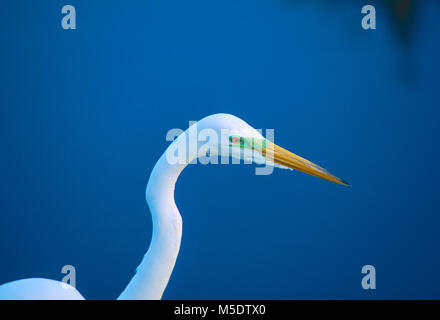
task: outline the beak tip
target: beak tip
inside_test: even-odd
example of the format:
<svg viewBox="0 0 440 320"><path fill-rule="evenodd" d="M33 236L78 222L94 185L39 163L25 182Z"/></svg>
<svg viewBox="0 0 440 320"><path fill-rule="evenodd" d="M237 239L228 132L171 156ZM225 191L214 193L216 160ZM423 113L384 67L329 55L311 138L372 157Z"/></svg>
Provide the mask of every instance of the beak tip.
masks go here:
<svg viewBox="0 0 440 320"><path fill-rule="evenodd" d="M348 187L352 187L352 185L348 182L342 179L340 179L341 183L346 186Z"/></svg>

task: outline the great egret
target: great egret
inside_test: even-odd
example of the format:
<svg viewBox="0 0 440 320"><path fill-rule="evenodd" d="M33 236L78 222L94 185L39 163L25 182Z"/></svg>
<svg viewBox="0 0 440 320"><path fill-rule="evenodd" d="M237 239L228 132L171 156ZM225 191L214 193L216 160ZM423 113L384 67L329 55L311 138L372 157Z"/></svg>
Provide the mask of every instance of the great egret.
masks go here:
<svg viewBox="0 0 440 320"><path fill-rule="evenodd" d="M192 161L202 156L206 156L206 152L200 153L201 148L199 140L196 148L185 148L185 161L170 162L169 155L182 146L186 146L190 144L192 125L175 139L157 162L152 171L146 190L146 199L152 215L153 227L153 233L150 246L135 274L118 299L161 299L174 267L180 246L182 230L182 220L174 200L174 192L175 184L182 170ZM265 160L270 165L298 170L342 185L349 185L317 165L286 150L265 139L258 131L239 118L228 114L216 114L204 118L197 123L196 130L197 134L204 131L221 137L226 131L230 139L226 141L217 138L204 142L205 150L210 150L210 156L234 157L243 160L251 154L256 155ZM0 299L84 299L76 289L63 282L45 279L33 278L10 282L0 286ZM232 147L240 151L230 153Z"/></svg>

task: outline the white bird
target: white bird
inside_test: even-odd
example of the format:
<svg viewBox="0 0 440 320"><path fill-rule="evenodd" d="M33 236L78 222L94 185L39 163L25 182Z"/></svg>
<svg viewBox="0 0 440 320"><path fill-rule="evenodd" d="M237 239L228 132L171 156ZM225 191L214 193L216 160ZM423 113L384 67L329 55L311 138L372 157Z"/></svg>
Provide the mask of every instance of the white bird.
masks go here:
<svg viewBox="0 0 440 320"><path fill-rule="evenodd" d="M258 131L239 118L228 114L215 114L204 118L179 135L170 145L154 166L146 190L146 200L151 211L153 231L151 242L148 250L133 277L118 299L141 299L156 300L161 299L174 267L179 251L182 232L182 219L174 200L174 190L176 182L180 174L187 164L198 158L205 157L208 149L210 157L231 157L243 160L251 158L255 163L257 158L264 159L266 164L298 170L320 178L344 185L348 184L317 165L286 150L265 139ZM52 280L36 278L32 278L10 282L0 286L0 299L39 299L43 300L56 299L84 299L82 295L73 287L63 282ZM197 140L196 147L191 146L191 136L195 131L196 136L203 132L207 133L212 139L201 141ZM184 161L169 161L178 149L185 154ZM228 139L214 139L215 135L222 137L227 133Z"/></svg>

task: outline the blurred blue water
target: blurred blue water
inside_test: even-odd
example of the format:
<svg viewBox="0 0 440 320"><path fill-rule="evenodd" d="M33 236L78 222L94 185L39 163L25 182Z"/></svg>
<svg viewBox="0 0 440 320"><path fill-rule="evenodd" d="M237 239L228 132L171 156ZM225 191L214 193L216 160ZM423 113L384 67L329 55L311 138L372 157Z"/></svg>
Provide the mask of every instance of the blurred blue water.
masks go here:
<svg viewBox="0 0 440 320"><path fill-rule="evenodd" d="M440 298L439 217L438 165L439 109L439 6L433 1L425 1L419 9L411 45L397 42L387 15L378 6L377 31L365 31L360 28L360 4L338 6L263 0L183 1L69 1L77 10L77 31L63 31L60 26L62 3L27 1L3 2L0 17L0 152L0 283L27 277L62 278L61 266L72 263L77 269L77 288L88 299L111 299L117 297L129 280L147 248L151 234L150 216L143 197L150 170L166 147L165 134L170 128L186 128L189 122L217 112L233 113L257 128L275 128L275 142L319 164L352 183L349 189L295 172L279 170L270 176L255 176L252 166L192 166L184 171L176 187L176 201L184 220L181 252L164 299L228 298L269 299ZM371 264L377 268L377 291L364 291L361 287L361 266Z"/></svg>

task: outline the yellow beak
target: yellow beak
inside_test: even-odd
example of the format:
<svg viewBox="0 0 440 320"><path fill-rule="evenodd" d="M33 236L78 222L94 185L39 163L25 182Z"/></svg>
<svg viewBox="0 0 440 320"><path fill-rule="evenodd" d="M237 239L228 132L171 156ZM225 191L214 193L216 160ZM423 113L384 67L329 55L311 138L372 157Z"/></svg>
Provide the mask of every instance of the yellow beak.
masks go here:
<svg viewBox="0 0 440 320"><path fill-rule="evenodd" d="M336 183L347 186L351 186L347 182L333 175L323 168L275 144L271 142L267 141L268 143L266 146L265 152L263 149L263 154L272 161L277 164L293 169L330 181Z"/></svg>

